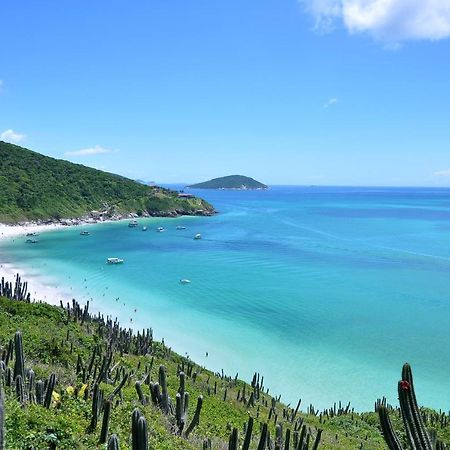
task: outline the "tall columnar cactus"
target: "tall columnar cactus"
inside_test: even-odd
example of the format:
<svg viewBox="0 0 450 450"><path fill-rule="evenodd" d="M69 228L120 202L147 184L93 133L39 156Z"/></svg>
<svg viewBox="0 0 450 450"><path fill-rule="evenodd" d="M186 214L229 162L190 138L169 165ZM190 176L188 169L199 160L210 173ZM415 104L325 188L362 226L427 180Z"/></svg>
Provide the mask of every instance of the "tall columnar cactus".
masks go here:
<svg viewBox="0 0 450 450"><path fill-rule="evenodd" d="M44 402L44 383L42 380L38 380L36 383L35 391L36 393L36 403L42 405Z"/></svg>
<svg viewBox="0 0 450 450"><path fill-rule="evenodd" d="M24 380L24 357L23 352L22 335L20 331L15 332L14 344L15 356L14 375L14 379L20 375Z"/></svg>
<svg viewBox="0 0 450 450"><path fill-rule="evenodd" d="M434 448L429 434L426 429L417 403L414 389L412 372L410 365L406 363L403 367L402 372L402 378L398 384L398 392L401 412L409 445L414 449L427 450L433 450ZM388 413L387 408L383 405L378 405L378 412L381 426L384 438L390 450L404 450L400 440L393 429ZM442 444L437 442L436 448Z"/></svg>
<svg viewBox="0 0 450 450"><path fill-rule="evenodd" d="M132 450L148 450L148 443L147 426L146 421L144 417L136 407L132 414Z"/></svg>
<svg viewBox="0 0 450 450"><path fill-rule="evenodd" d="M262 427L261 432L259 443L257 449L259 450L263 450L267 447L268 433L268 428L267 423L263 423Z"/></svg>
<svg viewBox="0 0 450 450"><path fill-rule="evenodd" d="M0 378L0 450L5 450L5 413L4 402L5 398L3 384L2 380Z"/></svg>
<svg viewBox="0 0 450 450"><path fill-rule="evenodd" d="M249 417L248 424L247 422L246 432L243 445L242 448L242 450L248 450L251 442L253 426L254 419L251 417Z"/></svg>
<svg viewBox="0 0 450 450"><path fill-rule="evenodd" d="M187 438L194 428L194 427L198 425L200 421L200 416L203 403L203 397L199 395L197 402L196 410L193 418L185 433L185 435Z"/></svg>
<svg viewBox="0 0 450 450"><path fill-rule="evenodd" d="M112 435L111 435L108 441L107 450L120 450L119 442L118 437L114 434Z"/></svg>
<svg viewBox="0 0 450 450"><path fill-rule="evenodd" d="M237 428L233 428L232 432L229 439L228 450L238 450L238 432Z"/></svg>
<svg viewBox="0 0 450 450"><path fill-rule="evenodd" d="M50 408L51 403L52 399L52 395L56 384L56 376L55 374L51 374L48 381L47 386L47 388L44 401L44 407L46 408Z"/></svg>
<svg viewBox="0 0 450 450"><path fill-rule="evenodd" d="M17 400L23 405L25 402L24 394L23 389L23 380L21 375L18 375L15 380L15 388Z"/></svg>
<svg viewBox="0 0 450 450"><path fill-rule="evenodd" d="M170 410L170 405L168 391L167 386L166 371L164 366L160 364L159 371L159 384L161 388L161 408L165 414L168 414Z"/></svg>
<svg viewBox="0 0 450 450"><path fill-rule="evenodd" d="M110 400L106 400L104 406L103 415L102 426L99 441L100 444L106 443L107 435L108 435L110 419L111 415L112 404Z"/></svg>
<svg viewBox="0 0 450 450"><path fill-rule="evenodd" d="M35 397L34 393L35 389L35 374L34 372L31 368L28 372L28 399L30 403L35 403Z"/></svg>
<svg viewBox="0 0 450 450"><path fill-rule="evenodd" d="M101 403L101 394L100 389L98 383L94 384L92 401L91 416L91 420L89 428L90 431L93 431L97 427L98 417L100 411Z"/></svg>

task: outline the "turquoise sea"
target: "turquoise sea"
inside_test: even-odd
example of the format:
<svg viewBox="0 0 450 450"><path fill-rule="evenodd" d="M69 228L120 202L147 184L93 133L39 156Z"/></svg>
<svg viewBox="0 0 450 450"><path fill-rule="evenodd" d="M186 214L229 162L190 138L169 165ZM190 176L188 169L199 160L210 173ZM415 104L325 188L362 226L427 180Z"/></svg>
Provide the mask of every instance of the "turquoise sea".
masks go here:
<svg viewBox="0 0 450 450"><path fill-rule="evenodd" d="M385 394L391 402L396 403L396 384L404 361L410 362L414 370L419 400L422 404L448 410L450 406L450 261L450 190L425 188L372 188L274 187L267 191L201 191L195 192L214 204L220 214L210 218L140 219L140 227L133 229L123 222L89 226L90 236L80 236L80 228L43 233L37 245L27 245L22 238L1 243L1 261L23 266L83 301L92 298L92 308L119 317L123 323L141 328L151 326L155 335L176 350L211 368L249 380L255 370L263 374L272 393L282 394L282 399L293 404L301 397L303 408L311 403L320 408L331 406L334 401L350 401L357 410L371 410L377 398ZM122 266L105 265L106 257L125 258ZM203 240L193 240L195 233L202 233ZM191 280L190 284L179 284L182 277ZM166 227L166 232L155 232L158 226ZM186 226L186 230L176 230L177 224ZM149 226L147 233L140 230L143 225Z"/></svg>

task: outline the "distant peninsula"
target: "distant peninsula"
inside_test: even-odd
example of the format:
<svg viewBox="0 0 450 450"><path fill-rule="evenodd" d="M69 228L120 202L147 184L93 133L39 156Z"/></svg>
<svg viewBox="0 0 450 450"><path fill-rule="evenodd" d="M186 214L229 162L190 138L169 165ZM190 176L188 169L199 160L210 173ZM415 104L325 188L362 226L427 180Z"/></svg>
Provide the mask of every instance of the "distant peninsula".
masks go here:
<svg viewBox="0 0 450 450"><path fill-rule="evenodd" d="M9 224L18 224L22 222L76 224L81 222L140 216L174 217L182 215L210 215L215 213L213 206L201 199L194 196L188 198L181 196L178 192L153 185L144 185L127 178L63 160L55 159L12 144L0 141L0 223Z"/></svg>
<svg viewBox="0 0 450 450"><path fill-rule="evenodd" d="M245 176L241 175L232 175L212 179L211 180L187 186L188 188L199 189L216 189L239 190L263 190L268 189L268 186L250 177Z"/></svg>

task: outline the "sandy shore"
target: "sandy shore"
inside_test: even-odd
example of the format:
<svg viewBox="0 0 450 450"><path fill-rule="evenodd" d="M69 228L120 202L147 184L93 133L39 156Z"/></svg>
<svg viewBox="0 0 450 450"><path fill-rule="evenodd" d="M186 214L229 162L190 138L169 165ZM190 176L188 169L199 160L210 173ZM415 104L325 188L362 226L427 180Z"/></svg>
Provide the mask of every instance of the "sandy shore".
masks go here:
<svg viewBox="0 0 450 450"><path fill-rule="evenodd" d="M49 279L33 272L33 270L23 266L17 267L10 263L0 261L0 278L4 277L5 281L14 282L15 278L18 273L21 276L22 280L28 282L28 291L30 292L32 301L41 301L55 305L59 305L61 300L65 303L72 300L72 295L63 287L57 285Z"/></svg>
<svg viewBox="0 0 450 450"><path fill-rule="evenodd" d="M56 223L48 224L30 224L24 225L12 225L0 224L0 239L13 238L19 236L24 236L28 233L37 233L37 234L45 232L68 228L69 226L61 224ZM84 223L79 225L69 225L70 227L75 226L84 227L91 224Z"/></svg>

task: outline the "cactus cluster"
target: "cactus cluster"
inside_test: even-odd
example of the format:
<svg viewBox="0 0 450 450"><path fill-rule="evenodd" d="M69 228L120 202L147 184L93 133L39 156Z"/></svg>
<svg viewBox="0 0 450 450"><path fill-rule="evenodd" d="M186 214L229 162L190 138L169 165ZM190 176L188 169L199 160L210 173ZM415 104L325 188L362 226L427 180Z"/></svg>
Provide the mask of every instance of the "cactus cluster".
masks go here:
<svg viewBox="0 0 450 450"><path fill-rule="evenodd" d="M409 364L405 363L402 370L402 377L398 384L398 392L401 414L403 420L407 441L406 447L394 430L389 415L389 409L386 404L385 400L376 402L376 406L384 439L390 450L402 450L408 448L424 450L443 450L447 448L445 444L437 440L435 432L429 433L425 425L421 410L418 406L415 393L411 368Z"/></svg>

